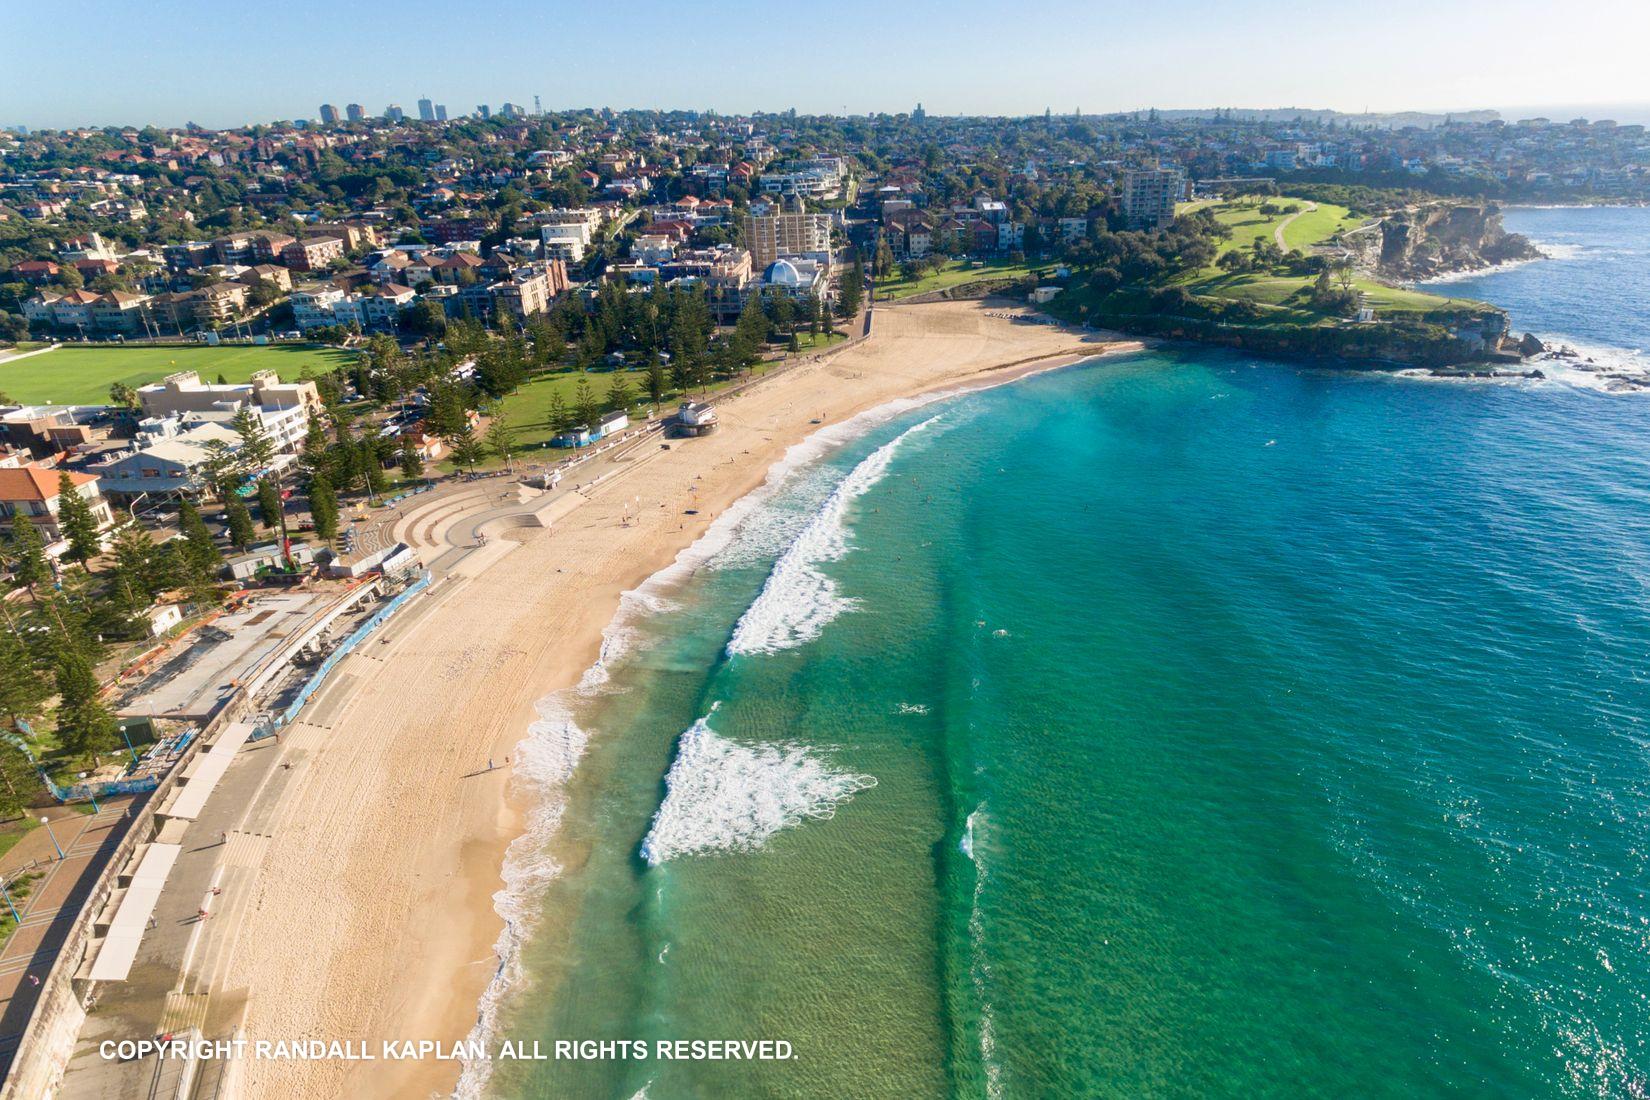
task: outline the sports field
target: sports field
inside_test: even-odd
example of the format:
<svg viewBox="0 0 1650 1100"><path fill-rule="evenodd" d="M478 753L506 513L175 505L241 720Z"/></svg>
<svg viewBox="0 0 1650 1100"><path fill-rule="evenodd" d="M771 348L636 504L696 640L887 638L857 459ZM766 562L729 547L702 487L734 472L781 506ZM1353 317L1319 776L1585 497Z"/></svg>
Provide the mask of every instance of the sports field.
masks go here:
<svg viewBox="0 0 1650 1100"><path fill-rule="evenodd" d="M0 359L0 394L13 403L107 404L111 386L119 381L134 387L155 382L174 372L194 369L205 382L215 382L220 374L230 382L246 381L257 370L274 369L283 380L296 379L307 370L311 376L319 376L351 361L352 352L317 346L201 346L131 347L112 345L82 347L65 345L55 350L12 361Z"/></svg>

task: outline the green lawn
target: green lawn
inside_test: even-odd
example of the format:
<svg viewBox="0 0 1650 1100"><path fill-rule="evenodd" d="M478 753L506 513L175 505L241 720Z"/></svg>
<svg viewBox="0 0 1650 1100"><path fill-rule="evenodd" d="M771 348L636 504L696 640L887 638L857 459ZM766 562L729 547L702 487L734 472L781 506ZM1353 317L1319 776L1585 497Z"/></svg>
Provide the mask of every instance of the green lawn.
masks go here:
<svg viewBox="0 0 1650 1100"><path fill-rule="evenodd" d="M296 379L307 368L311 375L321 375L354 359L352 352L317 346L201 346L133 347L110 345L85 347L66 346L10 364L0 359L0 392L13 401L27 403L108 404L110 387L118 381L134 386L158 381L172 372L195 369L205 382L214 382L220 373L231 382L244 381L258 370L275 369L283 380Z"/></svg>
<svg viewBox="0 0 1650 1100"><path fill-rule="evenodd" d="M1312 245L1328 240L1337 234L1361 225L1365 219L1354 214L1345 207L1327 203L1320 203L1315 210L1304 211L1282 228L1286 251L1293 250L1308 251Z"/></svg>
<svg viewBox="0 0 1650 1100"><path fill-rule="evenodd" d="M1232 237L1219 243L1218 253L1222 254L1237 249L1248 250L1257 239L1273 239L1281 225L1287 250L1307 251L1311 245L1327 240L1337 233L1361 224L1362 220L1343 207L1322 202L1315 210L1308 210L1308 200L1284 196L1270 197L1247 196L1225 202L1197 204L1212 210L1217 221L1233 229ZM1286 212L1263 215L1258 208L1264 203L1274 204ZM1289 206L1297 209L1299 216L1290 221Z"/></svg>
<svg viewBox="0 0 1650 1100"><path fill-rule="evenodd" d="M898 299L988 280L1015 279L1040 275L1051 270L1053 265L1045 264L1030 265L1023 263L1017 264L1004 261L991 261L978 268L968 261L952 259L943 266L916 279L896 278L876 282L877 299Z"/></svg>
<svg viewBox="0 0 1650 1100"><path fill-rule="evenodd" d="M1267 197L1248 196L1212 205L1215 218L1233 229L1233 236L1219 244L1218 254L1251 247L1257 239L1272 239L1281 224L1288 249L1308 251L1310 246L1363 223L1362 218L1335 204L1320 203L1316 209L1307 210L1307 200L1285 196ZM1309 289L1315 277L1259 273L1228 274L1213 264L1179 281L1195 294L1299 310L1291 298ZM1396 288L1361 278L1354 284L1376 311L1427 311L1451 308L1481 308L1482 303ZM1263 215L1258 208L1263 202L1277 205L1286 212ZM1290 206L1298 208L1299 216L1290 221Z"/></svg>

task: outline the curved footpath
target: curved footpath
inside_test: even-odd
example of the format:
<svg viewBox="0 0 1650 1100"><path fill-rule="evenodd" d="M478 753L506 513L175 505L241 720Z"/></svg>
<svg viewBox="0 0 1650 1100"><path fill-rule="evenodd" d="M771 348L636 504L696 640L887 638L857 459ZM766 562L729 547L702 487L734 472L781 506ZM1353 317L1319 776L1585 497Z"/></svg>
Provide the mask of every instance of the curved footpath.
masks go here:
<svg viewBox="0 0 1650 1100"><path fill-rule="evenodd" d="M1015 322L1001 306L958 302L877 308L875 335L838 353L778 371L719 402L719 431L660 448L656 434L567 475L557 491L542 496L495 478L409 505L385 535L416 542L439 576L432 592L339 665L326 687L280 738L280 779L249 812L261 823L251 838L230 837L233 884L195 959L200 1000L189 1016L207 1038L364 1040L373 1051L383 1039L462 1039L474 1024L477 1002L496 965L491 951L502 925L492 906L505 847L521 830L522 806L511 804L506 759L535 718L534 702L576 682L594 659L623 593L666 565L734 501L758 486L785 449L814 431L901 396L1000 381L1130 345L1049 325ZM452 1090L460 1067L454 1061L264 1061L228 1066L223 1084L233 1095L288 1100L422 1096Z"/></svg>

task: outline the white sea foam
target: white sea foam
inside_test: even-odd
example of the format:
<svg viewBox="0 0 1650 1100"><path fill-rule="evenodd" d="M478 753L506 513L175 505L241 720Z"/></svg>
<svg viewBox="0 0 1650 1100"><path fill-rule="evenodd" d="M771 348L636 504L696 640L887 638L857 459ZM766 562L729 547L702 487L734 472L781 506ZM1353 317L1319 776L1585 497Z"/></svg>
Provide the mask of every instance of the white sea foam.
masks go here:
<svg viewBox="0 0 1650 1100"><path fill-rule="evenodd" d="M774 833L807 820L828 818L855 793L875 785L874 777L835 770L801 747L786 745L747 746L723 737L710 730L708 714L682 735L666 781L667 792L642 843L641 854L651 866L688 854L758 849Z"/></svg>
<svg viewBox="0 0 1650 1100"><path fill-rule="evenodd" d="M532 805L526 830L507 850L502 875L506 886L494 895L495 909L506 923L494 947L498 965L478 1005L477 1021L468 1039L489 1045L503 1001L524 976L519 951L538 919L541 894L561 870L545 850L560 826L564 803L562 790L583 751L587 736L571 721L572 704L606 687L612 666L635 642L637 617L676 609L669 594L699 569L728 551L744 524L801 470L808 469L829 451L898 416L971 389L957 389L892 400L835 425L825 427L787 449L785 457L771 466L764 484L726 509L697 541L679 553L673 562L621 597L620 607L605 632L599 657L572 691L554 693L538 703L539 718L516 749L516 778L523 801ZM459 1100L480 1100L492 1071L491 1060L466 1060L453 1096ZM853 776L853 792L875 783L874 778Z"/></svg>
<svg viewBox="0 0 1650 1100"><path fill-rule="evenodd" d="M974 858L974 834L976 819L980 811L977 809L969 814L965 822L965 827L963 835L959 842L959 850L972 861Z"/></svg>
<svg viewBox="0 0 1650 1100"><path fill-rule="evenodd" d="M904 441L936 422L936 416L914 425L861 461L839 484L777 560L760 594L740 619L726 648L729 655L768 653L800 645L818 636L824 626L854 604L851 599L838 595L836 585L820 568L823 563L840 559L848 550L846 516L851 504L881 480Z"/></svg>
<svg viewBox="0 0 1650 1100"><path fill-rule="evenodd" d="M504 918L504 926L494 946L498 965L479 1003L476 1022L468 1038L487 1045L496 1030L499 1012L506 994L522 977L521 948L538 920L540 898L550 882L560 874L560 867L547 851L548 843L558 830L565 806L563 791L588 743L586 734L576 724L560 692L537 704L538 718L529 728L528 735L516 745L512 781L518 801L530 807L525 831L507 849L501 876L506 885L493 895L495 910ZM491 1059L466 1059L454 1096L468 1100L481 1097L491 1074Z"/></svg>
<svg viewBox="0 0 1650 1100"><path fill-rule="evenodd" d="M902 715L925 715L929 713L930 709L927 704L901 702L897 705L896 713Z"/></svg>
<svg viewBox="0 0 1650 1100"><path fill-rule="evenodd" d="M1476 268L1448 272L1418 281L1416 285L1421 288L1448 284L1499 273L1546 260L1574 260L1589 251L1582 246L1572 243L1531 241L1541 254L1533 257L1511 260Z"/></svg>
<svg viewBox="0 0 1650 1100"><path fill-rule="evenodd" d="M1528 365L1540 370L1549 378L1577 387L1613 392L1643 392L1650 389L1650 353L1645 349L1631 349L1581 343L1562 335L1541 334L1542 343L1555 350L1566 349L1575 353L1575 357L1540 356L1528 361Z"/></svg>
<svg viewBox="0 0 1650 1100"><path fill-rule="evenodd" d="M961 849L975 865L975 881L969 921L970 971L980 1013L978 1044L981 1060L986 1076L986 1094L989 1100L997 1100L1002 1094L1002 1068L995 1057L995 1016L990 994L991 972L986 948L982 898L988 873L981 858L976 852L976 828L983 830L986 823L983 803L967 816L963 839L960 843Z"/></svg>

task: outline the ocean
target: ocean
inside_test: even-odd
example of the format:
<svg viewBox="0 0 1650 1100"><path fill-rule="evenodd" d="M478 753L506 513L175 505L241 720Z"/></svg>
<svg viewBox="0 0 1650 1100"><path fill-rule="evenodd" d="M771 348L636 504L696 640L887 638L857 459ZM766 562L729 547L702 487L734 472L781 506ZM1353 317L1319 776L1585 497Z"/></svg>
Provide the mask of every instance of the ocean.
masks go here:
<svg viewBox="0 0 1650 1100"><path fill-rule="evenodd" d="M1646 1087L1650 857L1650 398L1555 382L1470 383L1307 368L1197 348L1161 348L874 416L815 440L668 572L631 598L582 690L547 702L522 762L542 801L502 902L520 946L485 1008L495 1040L776 1039L792 1044L791 1060L749 1062L576 1057L470 1069L465 1091L507 1098L705 1097L1618 1096ZM1644 268L1583 311L1514 307L1514 324L1628 352L1647 291ZM1589 272L1580 254L1478 277L1559 281ZM1531 235L1556 240L1573 210Z"/></svg>
<svg viewBox="0 0 1650 1100"><path fill-rule="evenodd" d="M1645 306L1650 287L1650 209L1640 207L1515 207L1505 210L1503 222L1508 230L1525 235L1552 258L1435 280L1422 286L1448 283L1448 292L1491 302L1509 311L1515 331L1532 331L1551 347L1567 347L1579 353L1574 360L1543 360L1535 366L1564 383L1606 389L1650 386L1650 309Z"/></svg>

